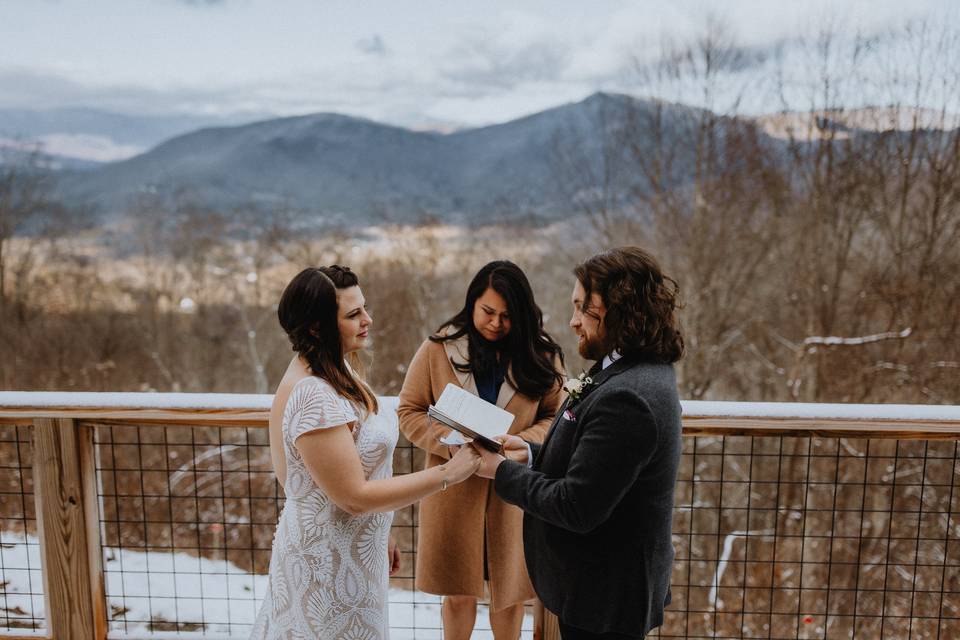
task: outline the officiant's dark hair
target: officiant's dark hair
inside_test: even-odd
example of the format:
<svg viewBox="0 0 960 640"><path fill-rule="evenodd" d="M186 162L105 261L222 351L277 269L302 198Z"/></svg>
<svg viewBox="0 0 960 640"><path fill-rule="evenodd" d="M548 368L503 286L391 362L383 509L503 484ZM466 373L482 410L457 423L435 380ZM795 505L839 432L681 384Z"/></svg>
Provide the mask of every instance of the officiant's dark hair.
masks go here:
<svg viewBox="0 0 960 640"><path fill-rule="evenodd" d="M307 363L312 373L328 382L337 393L351 400L359 407L370 413L376 413L378 409L376 396L362 378L362 367L356 354L348 354L349 366L345 363L337 317L338 308L337 289L343 289L359 285L359 279L349 268L338 265L311 267L303 270L292 279L283 292L278 307L278 318L292 345L292 350L298 353Z"/></svg>
<svg viewBox="0 0 960 640"><path fill-rule="evenodd" d="M535 302L533 291L525 274L515 263L504 260L497 260L487 264L478 271L468 286L463 308L440 326L430 340L439 343L455 340L467 335L469 362L459 362L451 358L451 364L458 371L475 373L496 364L495 354L499 353L501 366L510 365L511 383L522 394L532 398L539 398L555 387L563 384L564 374L556 368L558 359L562 370L563 358L561 348L543 328L542 312ZM506 303L511 325L510 331L499 342L491 343L483 338L474 325L473 314L476 301L489 287L498 293Z"/></svg>
<svg viewBox="0 0 960 640"><path fill-rule="evenodd" d="M631 356L648 362L671 363L680 360L684 352L684 341L676 314L679 304L679 286L673 279L665 275L654 257L640 248L628 246L614 249L595 255L578 265L573 271L585 291L584 306L582 310L586 313L592 291L598 293L606 308L606 314L603 320L606 352L618 351L624 356Z"/></svg>

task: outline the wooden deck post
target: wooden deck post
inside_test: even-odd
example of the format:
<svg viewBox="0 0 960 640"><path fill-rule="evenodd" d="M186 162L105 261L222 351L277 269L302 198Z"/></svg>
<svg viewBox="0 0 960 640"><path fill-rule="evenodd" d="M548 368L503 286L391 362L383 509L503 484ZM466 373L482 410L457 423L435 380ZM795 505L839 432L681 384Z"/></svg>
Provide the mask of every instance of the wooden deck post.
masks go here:
<svg viewBox="0 0 960 640"><path fill-rule="evenodd" d="M538 598L534 603L534 640L560 640L561 636L559 630L558 620L555 614L545 609L541 601Z"/></svg>
<svg viewBox="0 0 960 640"><path fill-rule="evenodd" d="M542 603L538 598L533 601L533 640L543 640L543 616L544 608Z"/></svg>
<svg viewBox="0 0 960 640"><path fill-rule="evenodd" d="M90 639L100 640L106 637L106 623L102 593L103 576L97 560L98 576L91 573L91 558L99 559L99 519L96 513L96 502L89 503L96 498L95 471L93 460L92 430L86 428L80 433L74 420L39 418L34 420L33 438L34 480L38 532L40 541L48 634L57 640ZM97 591L98 601L92 596ZM91 588L98 583L99 589Z"/></svg>

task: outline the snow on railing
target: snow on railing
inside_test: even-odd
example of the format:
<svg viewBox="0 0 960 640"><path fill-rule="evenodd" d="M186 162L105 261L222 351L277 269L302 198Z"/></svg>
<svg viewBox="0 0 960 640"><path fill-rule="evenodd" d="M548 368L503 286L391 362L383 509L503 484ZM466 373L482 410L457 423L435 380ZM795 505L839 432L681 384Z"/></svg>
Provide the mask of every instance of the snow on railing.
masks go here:
<svg viewBox="0 0 960 640"><path fill-rule="evenodd" d="M0 391L0 417L30 416L37 417L101 417L105 413L168 411L183 413L198 411L248 412L252 415L269 411L273 396L268 394L185 393L67 392ZM682 400L683 417L690 419L719 418L760 418L814 420L909 422L926 421L960 423L960 406L944 405L754 402L709 401ZM396 396L380 396L382 407L395 410L398 400ZM196 418L204 419L202 414Z"/></svg>

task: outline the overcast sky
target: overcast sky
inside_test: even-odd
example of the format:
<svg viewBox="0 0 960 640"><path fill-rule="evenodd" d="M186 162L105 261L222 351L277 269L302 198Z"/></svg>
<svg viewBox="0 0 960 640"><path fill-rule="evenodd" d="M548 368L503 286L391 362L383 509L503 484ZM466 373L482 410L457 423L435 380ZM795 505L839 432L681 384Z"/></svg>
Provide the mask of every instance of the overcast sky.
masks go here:
<svg viewBox="0 0 960 640"><path fill-rule="evenodd" d="M44 108L81 105L130 113L232 113L295 114L320 111L336 111L411 126L445 123L473 125L500 122L583 97L597 90L636 92L635 60L653 57L665 34L680 40L703 30L708 14L720 15L744 45L761 48L811 32L829 21L844 33L878 31L926 16L957 16L950 0L715 0L629 1L621 0L405 1L325 2L321 0L0 0L0 107Z"/></svg>

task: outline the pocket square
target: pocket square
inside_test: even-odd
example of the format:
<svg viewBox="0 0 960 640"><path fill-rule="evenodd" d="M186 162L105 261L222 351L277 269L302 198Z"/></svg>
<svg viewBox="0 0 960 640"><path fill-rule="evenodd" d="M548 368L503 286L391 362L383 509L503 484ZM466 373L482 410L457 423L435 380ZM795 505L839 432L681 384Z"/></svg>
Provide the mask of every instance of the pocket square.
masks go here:
<svg viewBox="0 0 960 640"><path fill-rule="evenodd" d="M572 410L566 409L563 414L564 419L572 422L576 421L576 415L571 411Z"/></svg>

